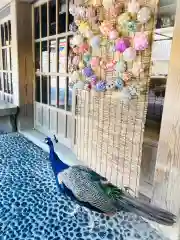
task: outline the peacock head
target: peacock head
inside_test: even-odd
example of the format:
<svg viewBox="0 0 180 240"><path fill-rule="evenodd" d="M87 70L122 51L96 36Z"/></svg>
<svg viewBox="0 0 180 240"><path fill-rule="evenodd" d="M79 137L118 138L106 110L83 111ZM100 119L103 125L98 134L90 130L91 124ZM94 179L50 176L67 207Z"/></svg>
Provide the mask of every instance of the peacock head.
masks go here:
<svg viewBox="0 0 180 240"><path fill-rule="evenodd" d="M50 147L54 146L53 145L53 143L50 137L46 137L45 139L45 143Z"/></svg>

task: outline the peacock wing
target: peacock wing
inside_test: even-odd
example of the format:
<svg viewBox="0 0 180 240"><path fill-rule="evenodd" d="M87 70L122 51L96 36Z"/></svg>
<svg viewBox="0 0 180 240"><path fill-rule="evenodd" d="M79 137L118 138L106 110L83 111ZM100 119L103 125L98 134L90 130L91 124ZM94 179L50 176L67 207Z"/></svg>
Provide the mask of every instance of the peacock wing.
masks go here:
<svg viewBox="0 0 180 240"><path fill-rule="evenodd" d="M81 171L86 173L90 175L89 176L92 180L93 181L99 181L108 182L108 181L107 179L96 172L94 171L90 168L86 166L80 165L76 165L71 167L78 170L82 170Z"/></svg>
<svg viewBox="0 0 180 240"><path fill-rule="evenodd" d="M92 178L92 174L90 170L90 172L80 168L78 166L74 167L71 167L67 169L61 173L61 178L66 187L72 191L74 195L79 201L88 203L95 208L96 208L105 213L114 213L116 212L116 208L114 204L113 203L112 199L107 193L102 186L101 181L93 181Z"/></svg>

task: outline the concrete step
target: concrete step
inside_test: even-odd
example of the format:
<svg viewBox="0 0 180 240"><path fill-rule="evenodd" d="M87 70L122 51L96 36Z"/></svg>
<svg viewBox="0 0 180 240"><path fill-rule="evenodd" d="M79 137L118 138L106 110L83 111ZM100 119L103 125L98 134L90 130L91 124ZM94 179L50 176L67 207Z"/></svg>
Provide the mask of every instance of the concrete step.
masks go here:
<svg viewBox="0 0 180 240"><path fill-rule="evenodd" d="M1 100L0 103L0 133L6 133L15 132L17 129L16 121L16 117L18 112L18 107L15 105L11 103L6 102Z"/></svg>

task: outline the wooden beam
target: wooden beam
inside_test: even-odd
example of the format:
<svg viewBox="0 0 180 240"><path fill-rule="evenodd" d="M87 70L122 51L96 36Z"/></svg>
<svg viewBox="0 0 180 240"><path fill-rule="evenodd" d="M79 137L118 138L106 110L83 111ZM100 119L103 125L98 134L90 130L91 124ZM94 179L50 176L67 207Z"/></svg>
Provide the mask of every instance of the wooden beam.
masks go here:
<svg viewBox="0 0 180 240"><path fill-rule="evenodd" d="M17 0L11 2L11 8L12 30L12 61L13 81L15 103L20 107L20 112L18 116L18 129L21 130L29 128L33 128L33 83L34 77L32 45L32 19L31 4L26 2L21 2Z"/></svg>
<svg viewBox="0 0 180 240"><path fill-rule="evenodd" d="M179 59L180 53L180 46L179 48L180 40L180 1L177 1L177 7L176 12L174 32L170 59L169 66L169 72L167 81L166 92L162 122L159 143L156 163L154 184L153 197L152 202L171 211L176 214L179 214L180 204L180 139L180 63Z"/></svg>

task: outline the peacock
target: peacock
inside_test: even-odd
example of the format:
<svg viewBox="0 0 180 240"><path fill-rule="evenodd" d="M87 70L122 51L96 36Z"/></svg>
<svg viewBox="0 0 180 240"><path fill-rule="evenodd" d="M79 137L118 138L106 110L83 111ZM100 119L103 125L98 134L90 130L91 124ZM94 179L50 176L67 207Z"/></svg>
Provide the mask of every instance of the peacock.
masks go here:
<svg viewBox="0 0 180 240"><path fill-rule="evenodd" d="M87 211L90 218L90 222L89 226L94 227L94 222L91 217L92 216L91 211L102 213L110 216L114 215L120 211L125 211L132 212L144 218L164 225L171 226L176 222L176 216L173 214L167 211L144 202L138 198L133 196L124 188L120 189L112 184L104 177L100 175L94 171L90 168L82 165L68 166L64 164L61 160L56 158L56 164L52 163L52 166L56 168L55 172L58 180L58 184L63 187L65 194L78 204L73 213L73 214L77 213L80 207L83 207ZM52 151L54 151L52 140L48 139L48 143L51 147ZM53 163L52 157L57 155L51 153L51 149L50 151L51 156L50 158Z"/></svg>
<svg viewBox="0 0 180 240"><path fill-rule="evenodd" d="M64 184L59 184L58 179L58 173L61 172L66 169L69 168L69 165L65 164L64 162L60 160L54 149L54 145L51 139L52 138L47 137L46 139L45 137L45 142L49 147L49 159L51 164L52 170L53 170L56 182L57 185L60 191L65 193L64 190ZM58 141L54 135L54 139L57 144Z"/></svg>

